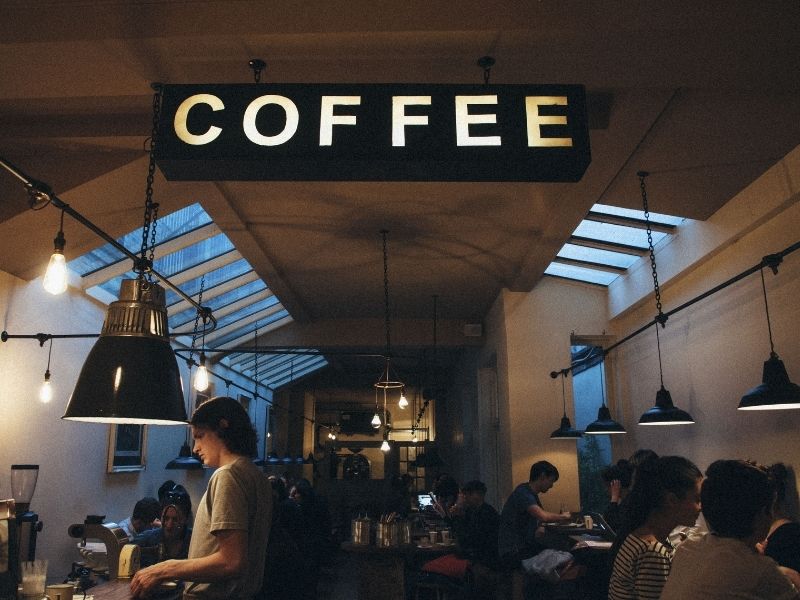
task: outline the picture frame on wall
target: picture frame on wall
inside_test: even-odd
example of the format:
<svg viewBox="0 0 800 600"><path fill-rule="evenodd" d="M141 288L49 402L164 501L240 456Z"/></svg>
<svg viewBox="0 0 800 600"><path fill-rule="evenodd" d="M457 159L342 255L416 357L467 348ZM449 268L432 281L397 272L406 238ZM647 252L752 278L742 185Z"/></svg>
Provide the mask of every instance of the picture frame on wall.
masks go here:
<svg viewBox="0 0 800 600"><path fill-rule="evenodd" d="M107 473L135 472L144 470L146 466L146 448L147 430L145 425L119 424L110 426L109 433L107 468Z"/></svg>

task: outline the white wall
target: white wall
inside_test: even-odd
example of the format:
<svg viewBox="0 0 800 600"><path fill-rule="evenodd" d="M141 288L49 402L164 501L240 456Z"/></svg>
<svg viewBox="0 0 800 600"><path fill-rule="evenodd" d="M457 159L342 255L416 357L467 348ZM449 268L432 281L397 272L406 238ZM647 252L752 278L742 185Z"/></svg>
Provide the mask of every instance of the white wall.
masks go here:
<svg viewBox="0 0 800 600"><path fill-rule="evenodd" d="M671 392L674 403L692 414L697 424L684 427L644 427L636 424L641 413L653 405L659 384L655 332L653 328L615 350L615 376L628 434L623 441L623 456L640 447L649 447L662 454L682 454L695 461L702 470L718 458L749 458L766 464L781 460L797 467L800 462L800 410L780 411L736 411L742 394L761 382L762 365L770 353L760 276L756 273L671 317L660 333L665 387ZM662 301L666 312L758 263L764 255L777 252L800 240L800 153L795 151L711 218L705 228L727 228L735 218L742 233L693 268L666 282L662 290ZM765 274L775 348L783 360L793 382L800 382L800 343L797 320L800 309L800 250L786 257L776 277L767 269ZM621 316L613 325L618 335L637 329L656 315L652 291L649 302Z"/></svg>
<svg viewBox="0 0 800 600"><path fill-rule="evenodd" d="M40 464L39 478L31 506L45 526L37 541L37 557L49 559L48 581L61 581L68 573L72 562L82 559L75 548L77 540L67 537L69 524L82 523L87 514L106 515L108 520L119 520L129 515L136 501L145 496L155 496L159 486L168 478L184 485L191 494L194 505L199 502L211 471L206 469L197 471L165 470L165 464L176 456L186 434L186 426L148 426L147 469L136 473L106 473L109 425L84 423L61 420L81 367L95 340L91 339L54 340L50 371L54 394L53 401L45 406L38 401L38 390L47 365L47 343L42 349L36 340L9 340L0 346L0 498L11 497L9 465L19 463ZM0 271L0 312L3 329L12 334L51 333L99 333L107 309L73 289L56 298L43 291L40 280L26 282ZM263 431L263 402L251 407L251 417L259 416L257 431Z"/></svg>
<svg viewBox="0 0 800 600"><path fill-rule="evenodd" d="M576 510L579 504L576 446L574 441L549 440L550 433L559 427L562 409L559 383L549 377L550 371L568 365L570 361L570 333L593 335L602 333L607 326L606 311L606 292L603 288L545 278L529 293L503 292L501 302L503 319L499 325L495 319L492 324L493 328L502 327L503 335L491 334L486 352L497 352L501 409L500 436L507 445L507 456L500 455L502 467L511 474L501 474L498 509L516 484L528 481L530 466L538 460L546 460L554 464L560 471L559 483L541 499L546 509L558 511L561 502ZM505 338L505 347L493 346ZM507 365L504 370L500 359L503 355ZM570 409L567 414L574 419Z"/></svg>

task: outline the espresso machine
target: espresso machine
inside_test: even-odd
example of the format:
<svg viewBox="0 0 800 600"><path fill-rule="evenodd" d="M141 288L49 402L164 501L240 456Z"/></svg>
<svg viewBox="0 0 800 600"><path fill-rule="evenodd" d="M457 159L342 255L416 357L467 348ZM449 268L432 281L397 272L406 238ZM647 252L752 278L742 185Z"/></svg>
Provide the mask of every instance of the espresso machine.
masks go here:
<svg viewBox="0 0 800 600"><path fill-rule="evenodd" d="M39 472L39 465L23 464L11 464L11 490L16 504L16 526L18 541L18 557L20 562L35 561L37 534L42 531L43 525L35 512L30 511L30 503L35 490Z"/></svg>
<svg viewBox="0 0 800 600"><path fill-rule="evenodd" d="M73 524L68 527L68 533L70 537L81 539L84 545L87 539L97 539L104 544L106 552L108 572L108 579L114 580L121 576L131 576L138 567L138 562L134 558L134 550L139 551L138 547L127 543L129 539L124 530L118 527L110 528L102 524L104 516L88 515L83 524ZM124 574L119 570L122 563ZM126 546L130 546L125 552Z"/></svg>

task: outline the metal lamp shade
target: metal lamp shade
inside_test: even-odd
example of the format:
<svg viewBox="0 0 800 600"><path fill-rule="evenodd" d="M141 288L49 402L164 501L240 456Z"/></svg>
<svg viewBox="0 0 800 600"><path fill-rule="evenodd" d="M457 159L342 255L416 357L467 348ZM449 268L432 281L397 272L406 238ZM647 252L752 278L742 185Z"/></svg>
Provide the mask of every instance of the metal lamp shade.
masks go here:
<svg viewBox="0 0 800 600"><path fill-rule="evenodd" d="M600 434L617 434L626 433L625 428L619 423L612 419L609 408L603 404L599 409L597 420L589 424L583 434L597 435Z"/></svg>
<svg viewBox="0 0 800 600"><path fill-rule="evenodd" d="M192 454L191 449L187 443L184 443L181 447L177 458L173 459L166 465L166 469L177 470L187 470L202 469L203 465L201 461Z"/></svg>
<svg viewBox="0 0 800 600"><path fill-rule="evenodd" d="M573 429L569 418L566 415L562 417L560 427L551 433L550 439L580 439L584 433L579 430Z"/></svg>
<svg viewBox="0 0 800 600"><path fill-rule="evenodd" d="M669 391L662 386L657 393L656 401L656 405L640 416L639 425L673 425L694 424L695 422L693 418L689 413L674 406Z"/></svg>
<svg viewBox="0 0 800 600"><path fill-rule="evenodd" d="M776 354L772 353L769 359L764 361L762 383L749 391L743 396L738 406L738 410L767 410L800 409L800 387L790 381L784 364Z"/></svg>
<svg viewBox="0 0 800 600"><path fill-rule="evenodd" d="M63 418L70 420L105 423L174 425L185 424L187 420L183 399L182 385L176 359L169 343L164 289L156 284L139 279L122 281L119 300L111 303L100 336L84 364Z"/></svg>

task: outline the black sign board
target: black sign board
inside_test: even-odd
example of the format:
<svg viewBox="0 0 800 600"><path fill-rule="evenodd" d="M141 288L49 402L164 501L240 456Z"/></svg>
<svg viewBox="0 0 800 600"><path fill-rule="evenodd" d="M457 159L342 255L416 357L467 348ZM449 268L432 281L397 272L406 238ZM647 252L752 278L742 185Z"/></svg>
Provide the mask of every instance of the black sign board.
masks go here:
<svg viewBox="0 0 800 600"><path fill-rule="evenodd" d="M165 85L156 149L156 162L169 180L441 181L539 181L556 182L579 181L591 161L584 88L579 85L270 84L214 85Z"/></svg>

